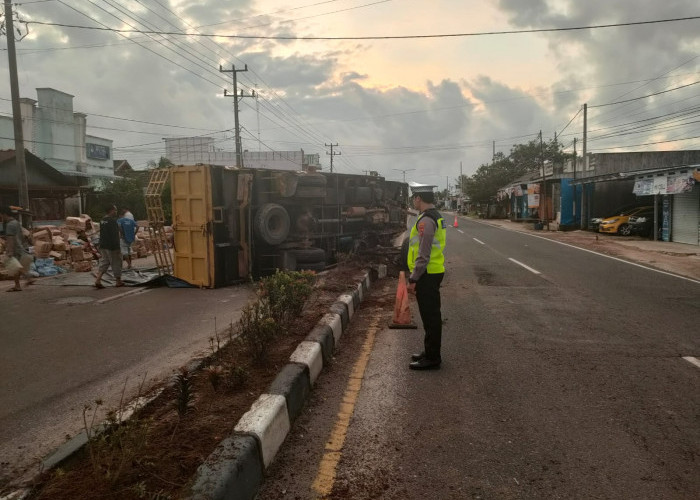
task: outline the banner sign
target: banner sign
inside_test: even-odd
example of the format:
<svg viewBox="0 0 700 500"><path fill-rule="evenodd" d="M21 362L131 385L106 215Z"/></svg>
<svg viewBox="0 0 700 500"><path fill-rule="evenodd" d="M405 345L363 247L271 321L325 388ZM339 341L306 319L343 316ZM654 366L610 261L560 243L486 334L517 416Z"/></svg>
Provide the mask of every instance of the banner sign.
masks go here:
<svg viewBox="0 0 700 500"><path fill-rule="evenodd" d="M693 172L675 173L646 178L640 178L636 179L634 184L633 193L639 196L658 194L677 194L691 191L696 181Z"/></svg>
<svg viewBox="0 0 700 500"><path fill-rule="evenodd" d="M537 183L530 183L532 184L527 184L528 208L538 208L540 204L540 185Z"/></svg>
<svg viewBox="0 0 700 500"><path fill-rule="evenodd" d="M86 143L86 157L94 159L106 160L110 159L110 150L109 146L107 146L91 143Z"/></svg>

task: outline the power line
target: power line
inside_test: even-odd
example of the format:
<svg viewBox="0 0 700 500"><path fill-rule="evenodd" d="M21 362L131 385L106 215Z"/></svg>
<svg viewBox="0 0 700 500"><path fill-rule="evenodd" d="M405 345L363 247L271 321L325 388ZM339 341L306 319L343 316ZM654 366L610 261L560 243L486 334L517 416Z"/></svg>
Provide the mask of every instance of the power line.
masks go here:
<svg viewBox="0 0 700 500"><path fill-rule="evenodd" d="M700 19L700 16L692 16L688 17L635 22L616 23L560 28L548 28L465 33L418 35L337 37L315 37L279 36L245 35L235 35L200 33L189 33L164 31L108 28L37 21L21 21L26 24L30 24L102 31L110 31L118 33L133 33L163 35L214 37L237 39L291 40L306 41L335 40L389 40L449 38L521 34L586 30L607 28L645 25L695 20Z"/></svg>
<svg viewBox="0 0 700 500"><path fill-rule="evenodd" d="M582 112L582 108L579 108L579 110L570 120L564 128L560 131L558 135L561 136L562 134L569 126L578 115Z"/></svg>
<svg viewBox="0 0 700 500"><path fill-rule="evenodd" d="M152 125L183 129L189 130L210 131L214 131L211 129L206 129L193 127L189 127L176 125L145 121L127 118L111 116L88 112L89 115L99 117L130 122ZM48 106L41 106L41 109L47 109L51 110L62 109L64 108L60 108ZM11 99L4 98L0 98L0 100L5 101L11 101Z"/></svg>
<svg viewBox="0 0 700 500"><path fill-rule="evenodd" d="M221 84L209 80L197 72L191 70L178 63L171 59L132 39L131 41L157 56L162 58L190 73L210 83L220 89ZM104 27L105 28L87 27L89 29L97 29L103 31L111 31L119 34L123 37L129 39L123 34L126 32L108 27L104 23L100 22L81 11L67 4L62 0L57 0L62 4ZM124 23L128 24L127 22L104 9L104 8L97 6L100 9ZM145 31L144 34L160 34L156 32L150 33ZM154 40L161 45L163 45L160 41ZM91 0L87 0L92 4L95 5Z"/></svg>
<svg viewBox="0 0 700 500"><path fill-rule="evenodd" d="M619 149L635 147L641 147L651 145L668 144L666 143L678 142L688 140L696 139L700 138L700 136L693 136L689 137L660 141L650 142L638 144L634 144L620 145L612 147L595 149L589 151L606 151L615 149Z"/></svg>
<svg viewBox="0 0 700 500"><path fill-rule="evenodd" d="M214 26L236 22L241 22L250 19L291 11L317 6L329 3L333 3L340 0L326 0L312 4L285 9L281 9L270 13L262 14L257 15L244 18L225 21L222 22L203 25L198 26L197 28L209 27ZM158 0L155 1L159 3Z"/></svg>
<svg viewBox="0 0 700 500"><path fill-rule="evenodd" d="M589 109L592 108L597 108L619 104L631 102L640 100L681 89L689 87L700 83L700 81L696 81L689 84L684 85L666 90L626 100L596 105L588 105Z"/></svg>

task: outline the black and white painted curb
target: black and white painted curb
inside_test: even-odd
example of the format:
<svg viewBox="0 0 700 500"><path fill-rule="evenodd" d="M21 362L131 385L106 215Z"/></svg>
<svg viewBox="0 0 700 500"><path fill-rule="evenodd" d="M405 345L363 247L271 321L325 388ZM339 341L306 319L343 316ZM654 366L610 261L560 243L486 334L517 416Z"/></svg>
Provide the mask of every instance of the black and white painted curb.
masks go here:
<svg viewBox="0 0 700 500"><path fill-rule="evenodd" d="M232 435L223 440L196 472L190 496L190 500L253 500L263 480L264 472L272 462L289 432L294 421L300 414L304 404L324 366L330 362L334 352L339 346L342 334L348 326L352 317L370 288L372 280L386 277L386 266L380 265L371 278L369 270L365 273L361 281L351 293L342 294L304 340L300 343L267 391L258 398L238 422Z"/></svg>

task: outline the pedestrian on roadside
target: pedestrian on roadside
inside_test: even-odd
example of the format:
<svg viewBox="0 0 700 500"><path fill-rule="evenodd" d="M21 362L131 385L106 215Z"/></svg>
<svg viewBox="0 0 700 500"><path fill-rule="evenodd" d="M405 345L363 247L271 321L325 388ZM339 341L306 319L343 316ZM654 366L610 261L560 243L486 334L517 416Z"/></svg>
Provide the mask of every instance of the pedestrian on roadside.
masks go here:
<svg viewBox="0 0 700 500"><path fill-rule="evenodd" d="M127 218L132 220L136 220L135 219L133 215L127 207L125 207L122 209L122 213L121 217Z"/></svg>
<svg viewBox="0 0 700 500"><path fill-rule="evenodd" d="M444 252L446 241L446 225L442 216L434 206L434 186L411 183L413 207L420 212L410 232L407 262L410 273L408 290L415 293L424 330L424 351L419 354L412 354L409 368L415 370L439 369L441 362L441 349L442 327L440 286L445 274L444 260Z"/></svg>
<svg viewBox="0 0 700 500"><path fill-rule="evenodd" d="M131 249L132 245L135 240L135 235L138 230L138 226L133 217L134 216L128 217L126 213L130 214L126 208L121 209L121 217L117 220L120 230L120 244L122 256L127 262L127 269L132 269L132 253Z"/></svg>
<svg viewBox="0 0 700 500"><path fill-rule="evenodd" d="M31 285L35 281L29 273L33 257L27 250L25 246L25 240L21 224L15 217L13 210L8 206L3 206L0 210L0 217L4 224L4 230L6 238L5 258L8 263L10 259L15 258L21 267L16 270L12 275L14 282L14 287L7 290L9 292L22 291L20 280L23 275L27 285Z"/></svg>
<svg viewBox="0 0 700 500"><path fill-rule="evenodd" d="M111 267L113 273L116 281L115 287L122 287L124 284L121 278L122 270L122 258L120 246L120 231L116 216L117 210L115 205L110 205L105 208L105 215L100 222L100 227L99 248L101 257L99 267L94 286L99 289L105 288L101 281L103 274Z"/></svg>

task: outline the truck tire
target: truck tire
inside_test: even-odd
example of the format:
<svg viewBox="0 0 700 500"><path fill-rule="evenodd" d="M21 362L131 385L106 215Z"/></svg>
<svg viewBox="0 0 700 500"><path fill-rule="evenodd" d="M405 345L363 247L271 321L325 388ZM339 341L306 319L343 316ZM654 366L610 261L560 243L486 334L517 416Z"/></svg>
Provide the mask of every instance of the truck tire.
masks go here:
<svg viewBox="0 0 700 500"><path fill-rule="evenodd" d="M259 208L255 216L253 226L255 234L265 242L270 245L276 245L282 243L289 236L290 220L288 212L283 206L273 203L268 203Z"/></svg>
<svg viewBox="0 0 700 500"><path fill-rule="evenodd" d="M289 251L295 256L297 264L301 264L316 263L320 262L325 264L326 254L325 250L321 248L306 248L302 249L294 249Z"/></svg>

